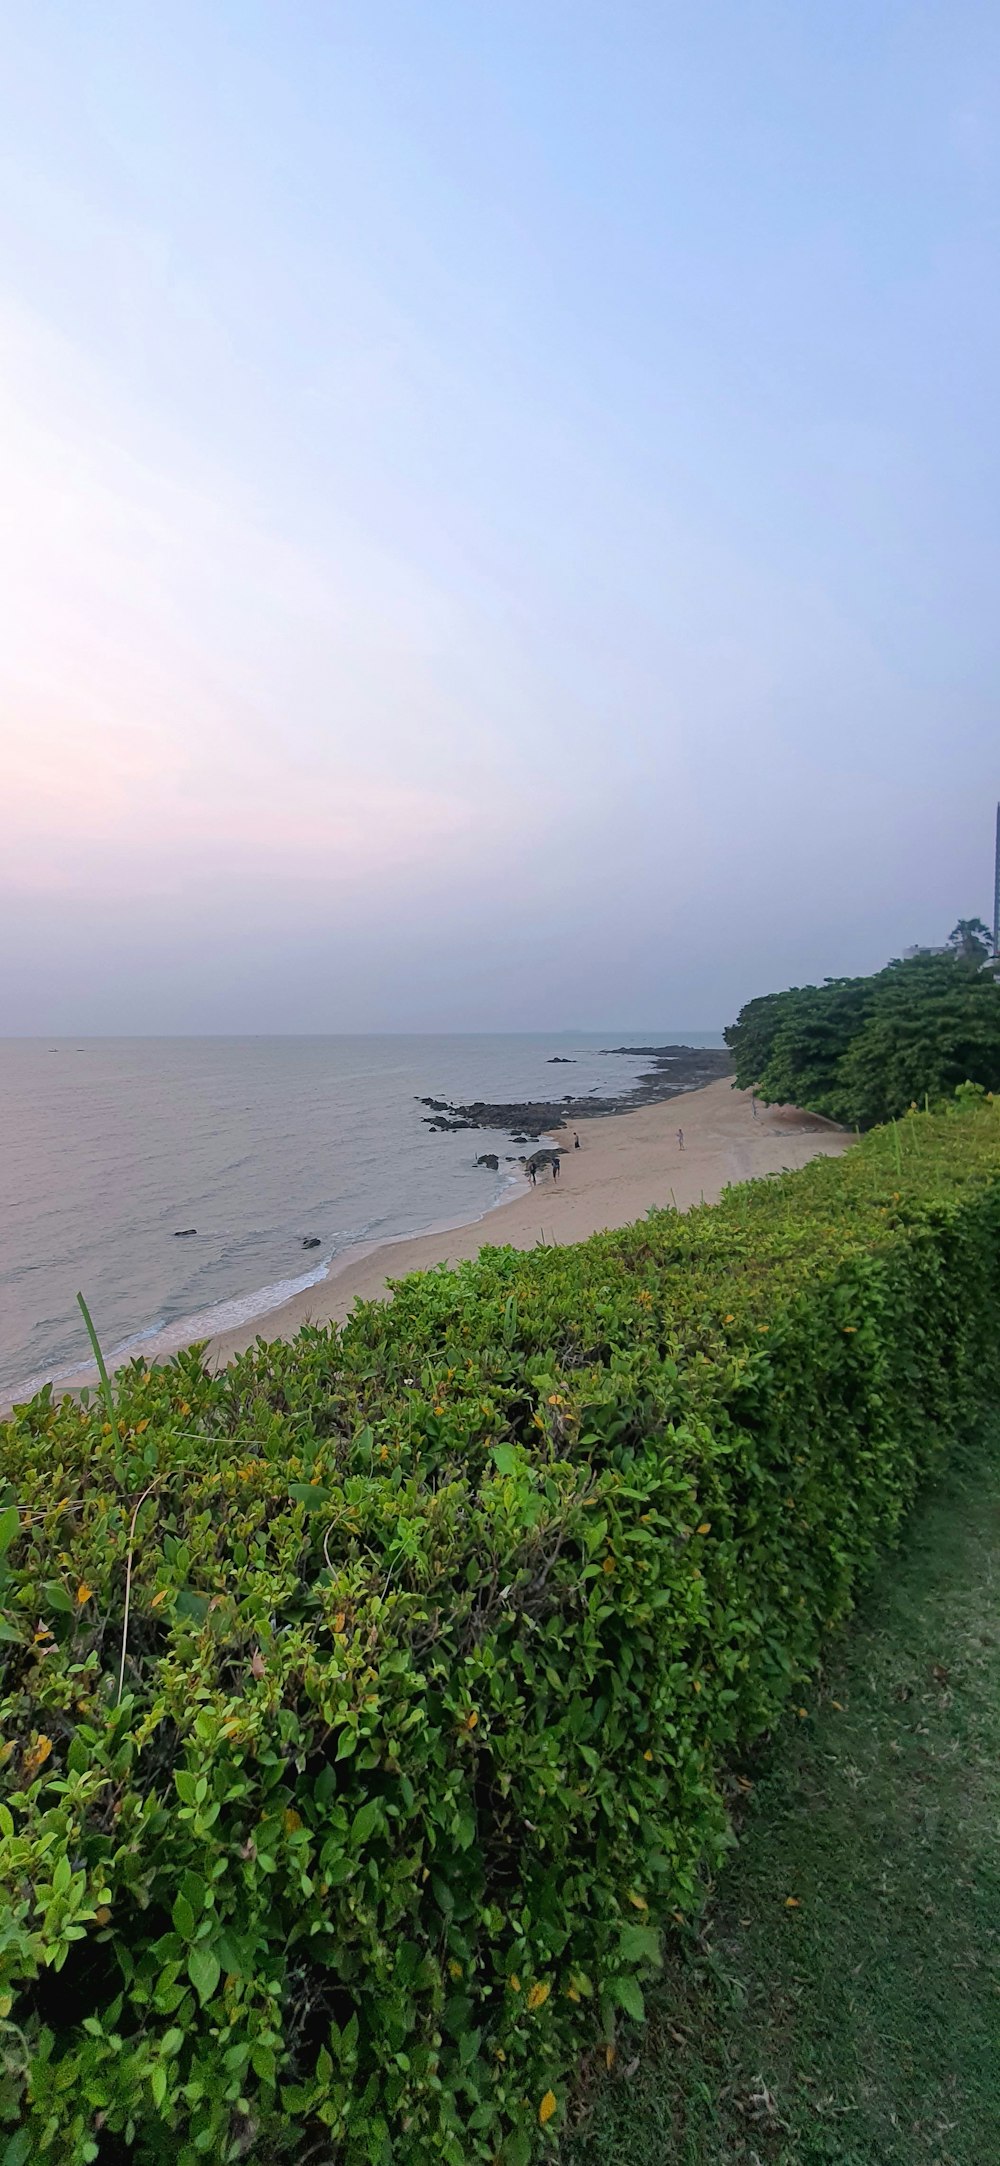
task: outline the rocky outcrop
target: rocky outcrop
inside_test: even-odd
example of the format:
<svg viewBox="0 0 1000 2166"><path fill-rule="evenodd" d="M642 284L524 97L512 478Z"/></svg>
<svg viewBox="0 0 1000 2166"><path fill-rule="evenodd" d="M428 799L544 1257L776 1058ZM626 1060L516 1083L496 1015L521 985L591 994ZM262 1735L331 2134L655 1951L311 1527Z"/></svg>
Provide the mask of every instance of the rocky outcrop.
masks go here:
<svg viewBox="0 0 1000 2166"><path fill-rule="evenodd" d="M486 1153L477 1157L476 1162L477 1166L483 1166L495 1172L499 1170L499 1158L497 1153Z"/></svg>
<svg viewBox="0 0 1000 2166"><path fill-rule="evenodd" d="M314 1236L304 1237L302 1241L302 1248L308 1250L315 1249L321 1245L321 1237Z"/></svg>
<svg viewBox="0 0 1000 2166"><path fill-rule="evenodd" d="M474 1127L507 1133L515 1141L534 1140L558 1127L631 1110L702 1087L732 1074L732 1058L727 1049L663 1046L607 1048L608 1057L623 1056L648 1058L652 1064L629 1090L605 1097L593 1095L579 1097L569 1094L557 1101L500 1103L479 1101L453 1106L432 1098L420 1099L438 1117L429 1119L430 1128Z"/></svg>

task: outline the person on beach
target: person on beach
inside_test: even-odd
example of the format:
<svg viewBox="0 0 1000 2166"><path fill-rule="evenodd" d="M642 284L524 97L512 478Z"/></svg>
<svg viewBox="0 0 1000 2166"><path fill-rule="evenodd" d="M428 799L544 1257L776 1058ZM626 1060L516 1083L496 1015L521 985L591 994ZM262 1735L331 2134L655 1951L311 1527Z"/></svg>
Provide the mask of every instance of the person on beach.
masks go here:
<svg viewBox="0 0 1000 2166"><path fill-rule="evenodd" d="M560 1171L560 1160L558 1155L553 1157L552 1164L553 1181L558 1180Z"/></svg>
<svg viewBox="0 0 1000 2166"><path fill-rule="evenodd" d="M684 1151L684 1136L682 1128L678 1128L677 1133L678 1147L680 1151Z"/></svg>
<svg viewBox="0 0 1000 2166"><path fill-rule="evenodd" d="M580 1139L578 1133L574 1132L574 1147L577 1151L581 1148Z"/></svg>
<svg viewBox="0 0 1000 2166"><path fill-rule="evenodd" d="M537 1185L537 1169L534 1163L529 1163L527 1170L528 1170L529 1178L532 1186Z"/></svg>

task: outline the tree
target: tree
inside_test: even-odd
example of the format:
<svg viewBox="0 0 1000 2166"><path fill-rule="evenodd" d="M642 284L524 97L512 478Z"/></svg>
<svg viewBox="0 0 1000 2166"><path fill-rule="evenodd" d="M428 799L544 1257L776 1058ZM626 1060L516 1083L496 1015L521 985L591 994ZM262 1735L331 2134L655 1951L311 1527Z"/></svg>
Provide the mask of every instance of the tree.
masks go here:
<svg viewBox="0 0 1000 2166"><path fill-rule="evenodd" d="M925 954L891 964L869 978L836 980L750 1001L725 1036L735 1056L736 1082L742 1087L754 1084L765 1103L790 1102L850 1126L867 1127L905 1112L911 1103L948 1096L964 1081L1000 1091L1000 988L992 972L982 969L982 955L955 942L947 954ZM978 920L962 921L955 933L979 942Z"/></svg>
<svg viewBox="0 0 1000 2166"><path fill-rule="evenodd" d="M992 934L981 918L975 917L967 920L960 919L948 937L947 947L963 960L977 964L986 960L992 953Z"/></svg>

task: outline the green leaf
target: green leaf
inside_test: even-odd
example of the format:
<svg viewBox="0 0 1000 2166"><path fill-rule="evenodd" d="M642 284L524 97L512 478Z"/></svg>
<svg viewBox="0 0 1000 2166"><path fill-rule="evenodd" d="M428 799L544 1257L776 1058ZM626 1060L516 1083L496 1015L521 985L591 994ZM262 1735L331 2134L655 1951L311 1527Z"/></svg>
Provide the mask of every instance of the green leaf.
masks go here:
<svg viewBox="0 0 1000 2166"><path fill-rule="evenodd" d="M643 1993L634 1977L624 1976L609 1982L609 1991L624 2012L638 2022L645 2021L645 2005Z"/></svg>
<svg viewBox="0 0 1000 2166"><path fill-rule="evenodd" d="M154 2102L158 2108L162 2107L166 2096L168 2077L167 2069L162 2062L158 2062L153 2065L150 2074L150 2086Z"/></svg>
<svg viewBox="0 0 1000 2166"><path fill-rule="evenodd" d="M307 1512L316 1512L329 1506L331 1492L326 1486L319 1484L308 1484L294 1483L289 1485L289 1495L294 1502L302 1505Z"/></svg>
<svg viewBox="0 0 1000 2166"><path fill-rule="evenodd" d="M187 1964L188 1974L203 2006L210 1999L218 1984L221 1973L219 1961L213 1951L203 1945L196 1945L190 1951Z"/></svg>
<svg viewBox="0 0 1000 2166"><path fill-rule="evenodd" d="M513 1476L517 1470L518 1461L516 1449L509 1444L501 1443L492 1446L492 1454L498 1473L505 1478Z"/></svg>
<svg viewBox="0 0 1000 2166"><path fill-rule="evenodd" d="M646 1962L658 1966L662 1958L661 1934L653 1927L636 1923L623 1926L619 1942L620 1959L628 1963Z"/></svg>
<svg viewBox="0 0 1000 2166"><path fill-rule="evenodd" d="M59 1582L45 1582L42 1587L41 1592L47 1607L51 1610L61 1614L73 1615L75 1607L74 1602L64 1586Z"/></svg>
<svg viewBox="0 0 1000 2166"><path fill-rule="evenodd" d="M24 2166L30 2155L33 2142L32 2133L23 2127L10 2138L3 2152L1 2166Z"/></svg>
<svg viewBox="0 0 1000 2166"><path fill-rule="evenodd" d="M178 1894L172 1907L172 1918L175 1929L186 1942L193 1938L196 1920L192 1907L183 1894Z"/></svg>
<svg viewBox="0 0 1000 2166"><path fill-rule="evenodd" d="M0 1556L4 1555L19 1531L20 1517L16 1506L12 1505L0 1513Z"/></svg>
<svg viewBox="0 0 1000 2166"><path fill-rule="evenodd" d="M379 1824L381 1820L381 1804L377 1801L369 1801L360 1807L353 1820L350 1839L352 1847L360 1847Z"/></svg>
<svg viewBox="0 0 1000 2166"><path fill-rule="evenodd" d="M0 1614L0 1641L18 1644L23 1644L23 1637L9 1621L6 1617Z"/></svg>

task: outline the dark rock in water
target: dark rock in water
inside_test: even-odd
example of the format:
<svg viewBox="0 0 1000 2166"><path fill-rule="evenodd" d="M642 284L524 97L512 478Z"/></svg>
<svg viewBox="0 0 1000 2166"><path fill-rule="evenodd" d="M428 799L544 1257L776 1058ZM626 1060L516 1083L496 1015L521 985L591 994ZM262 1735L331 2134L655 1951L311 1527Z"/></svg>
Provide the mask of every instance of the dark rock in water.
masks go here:
<svg viewBox="0 0 1000 2166"><path fill-rule="evenodd" d="M313 1237L304 1237L302 1241L302 1247L305 1249L313 1249L321 1245L321 1237L311 1236Z"/></svg>
<svg viewBox="0 0 1000 2166"><path fill-rule="evenodd" d="M576 1064L572 1058L567 1056L551 1056L547 1064L553 1065L558 1064L568 1064L566 1065Z"/></svg>
<svg viewBox="0 0 1000 2166"><path fill-rule="evenodd" d="M651 1065L632 1086L601 1098L594 1091L582 1097L567 1096L558 1101L495 1103L480 1101L448 1107L446 1115L439 1114L430 1125L445 1128L468 1126L508 1133L515 1141L537 1141L546 1133L590 1118L621 1113L697 1089L732 1075L732 1058L727 1049L675 1046L614 1048L616 1054L647 1058ZM442 1102L426 1099L421 1101L437 1108ZM567 1056L553 1056L561 1062Z"/></svg>
<svg viewBox="0 0 1000 2166"><path fill-rule="evenodd" d="M464 1118L445 1118L439 1117L435 1119L426 1118L426 1123L433 1132L449 1132L468 1129L482 1125L480 1122Z"/></svg>
<svg viewBox="0 0 1000 2166"><path fill-rule="evenodd" d="M193 1228L175 1230L174 1238L184 1238L196 1235L197 1229Z"/></svg>
<svg viewBox="0 0 1000 2166"><path fill-rule="evenodd" d="M495 1153L488 1153L478 1156L476 1161L477 1165L484 1166L496 1172L499 1166L499 1156Z"/></svg>

